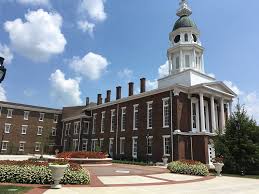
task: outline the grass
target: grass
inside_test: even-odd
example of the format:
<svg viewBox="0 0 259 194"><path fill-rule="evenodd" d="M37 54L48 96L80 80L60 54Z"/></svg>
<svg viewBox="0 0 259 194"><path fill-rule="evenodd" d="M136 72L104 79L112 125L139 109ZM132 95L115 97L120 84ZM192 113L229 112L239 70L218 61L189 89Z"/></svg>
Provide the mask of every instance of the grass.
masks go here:
<svg viewBox="0 0 259 194"><path fill-rule="evenodd" d="M0 194L24 194L33 188L30 187L28 187L16 186L8 185L6 186L0 186Z"/></svg>

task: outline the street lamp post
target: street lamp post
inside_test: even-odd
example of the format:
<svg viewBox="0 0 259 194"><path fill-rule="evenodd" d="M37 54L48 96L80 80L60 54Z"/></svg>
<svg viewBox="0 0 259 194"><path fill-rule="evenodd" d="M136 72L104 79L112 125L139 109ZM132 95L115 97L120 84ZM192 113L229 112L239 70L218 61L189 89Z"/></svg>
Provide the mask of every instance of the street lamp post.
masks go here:
<svg viewBox="0 0 259 194"><path fill-rule="evenodd" d="M0 83L4 80L6 73L6 69L3 64L4 62L4 58L2 57L0 57Z"/></svg>

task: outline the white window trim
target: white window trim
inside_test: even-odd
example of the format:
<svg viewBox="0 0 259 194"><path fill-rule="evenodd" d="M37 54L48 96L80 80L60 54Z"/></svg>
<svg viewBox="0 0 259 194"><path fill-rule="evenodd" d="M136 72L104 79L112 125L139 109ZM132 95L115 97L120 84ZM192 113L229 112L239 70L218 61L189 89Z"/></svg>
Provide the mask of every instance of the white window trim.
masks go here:
<svg viewBox="0 0 259 194"><path fill-rule="evenodd" d="M97 113L94 113L93 116L93 123L92 130L92 134L95 134L96 132L96 123L97 117Z"/></svg>
<svg viewBox="0 0 259 194"><path fill-rule="evenodd" d="M149 102L147 102L147 129L152 129L153 126L153 122L151 127L149 127L149 124L151 124L149 123L149 117L151 116L149 115L149 110L151 109L153 111L153 106L152 106L152 108L149 107L150 104L153 105L153 101L149 101ZM152 116L152 117L154 117ZM153 118L152 119L153 119Z"/></svg>
<svg viewBox="0 0 259 194"><path fill-rule="evenodd" d="M99 141L99 146L102 151L104 140L104 138L100 138ZM102 145L101 143L102 141Z"/></svg>
<svg viewBox="0 0 259 194"><path fill-rule="evenodd" d="M44 121L45 113L40 113L39 121L42 122Z"/></svg>
<svg viewBox="0 0 259 194"><path fill-rule="evenodd" d="M79 144L78 146L79 140L78 139L74 139L72 140L73 144L72 143L73 149L74 151L78 151L78 148ZM76 141L76 145L75 147L75 143Z"/></svg>
<svg viewBox="0 0 259 194"><path fill-rule="evenodd" d="M54 115L53 123L58 123L59 115L55 114Z"/></svg>
<svg viewBox="0 0 259 194"><path fill-rule="evenodd" d="M78 122L74 122L74 135L80 134L79 133L80 121L76 121Z"/></svg>
<svg viewBox="0 0 259 194"><path fill-rule="evenodd" d="M125 137L120 137L120 154L123 155L125 154ZM122 150L122 140L124 140L124 149L122 153Z"/></svg>
<svg viewBox="0 0 259 194"><path fill-rule="evenodd" d="M4 133L6 134L10 134L11 130L11 124L7 123L5 123ZM9 126L9 131L7 133L6 129L6 126Z"/></svg>
<svg viewBox="0 0 259 194"><path fill-rule="evenodd" d="M87 151L88 149L88 139L84 139L86 138L82 139L82 151ZM83 149L83 145L85 144L86 148L85 146L86 149ZM85 141L87 143L84 143Z"/></svg>
<svg viewBox="0 0 259 194"><path fill-rule="evenodd" d="M121 110L121 131L125 131L126 129L123 128L123 116L125 115L126 117L126 107L122 107ZM124 113L124 111L125 111L125 112ZM126 123L126 120L125 121Z"/></svg>
<svg viewBox="0 0 259 194"><path fill-rule="evenodd" d="M134 140L138 140L138 137L137 136L133 136L132 139L132 157L135 159L137 159L138 155L137 156L138 152L136 152L136 157L134 154L134 142L133 144ZM138 149L138 141L137 143L137 151Z"/></svg>
<svg viewBox="0 0 259 194"><path fill-rule="evenodd" d="M148 156L152 156L153 146L153 136L150 136L149 135L148 140L152 139L151 149L151 153L147 153ZM147 143L148 143L148 142L147 141ZM148 145L147 144L147 146L148 146Z"/></svg>
<svg viewBox="0 0 259 194"><path fill-rule="evenodd" d="M89 134L90 126L90 122L88 121L83 121L84 123L84 127L86 122L87 123L89 123L87 125L86 132L83 132L83 134Z"/></svg>
<svg viewBox="0 0 259 194"><path fill-rule="evenodd" d="M165 101L169 101L169 99L171 98L167 97L162 99L163 103L163 128L169 128L170 126L169 125L165 125ZM168 104L168 110L169 108L169 102ZM170 113L170 110L169 111Z"/></svg>
<svg viewBox="0 0 259 194"><path fill-rule="evenodd" d="M2 146L1 149L2 151L6 151L8 149L8 145L9 141L7 141L3 140L2 142ZM3 143L8 143L7 144L5 149L3 149L3 145L5 145Z"/></svg>
<svg viewBox="0 0 259 194"><path fill-rule="evenodd" d="M37 136L41 136L43 133L43 127L42 126L38 126L37 129ZM39 133L39 128L41 128L41 133Z"/></svg>
<svg viewBox="0 0 259 194"><path fill-rule="evenodd" d="M96 142L98 142L98 139L92 139L91 142L91 151L95 151L96 147ZM95 142L94 146L95 145L93 150L93 143L94 142Z"/></svg>
<svg viewBox="0 0 259 194"><path fill-rule="evenodd" d="M39 152L41 148L41 142L35 142L35 150L37 152ZM36 145L40 145L38 146L39 148L40 149L36 149L38 147Z"/></svg>
<svg viewBox="0 0 259 194"><path fill-rule="evenodd" d="M24 111L24 116L24 120L28 120L29 118L29 114L30 112L28 111ZM25 116L26 114L27 116L26 118Z"/></svg>
<svg viewBox="0 0 259 194"><path fill-rule="evenodd" d="M53 127L52 130L52 137L56 137L57 133L57 129ZM54 135L53 133L54 131Z"/></svg>
<svg viewBox="0 0 259 194"><path fill-rule="evenodd" d="M112 117L115 116L116 118L115 111L117 110L113 109L111 111L111 119L110 132L114 132L113 127L112 129L113 122ZM114 115L113 116L113 114L114 114Z"/></svg>
<svg viewBox="0 0 259 194"><path fill-rule="evenodd" d="M166 156L170 156L170 154L166 154L165 151L165 140L166 138L170 138L170 135L164 135L163 137L162 135L163 141L163 155Z"/></svg>
<svg viewBox="0 0 259 194"><path fill-rule="evenodd" d="M109 138L109 151L108 149L110 155L112 153L113 155L113 148L115 147L112 147L112 152L110 152L111 150L111 141L113 146L114 144L114 138Z"/></svg>
<svg viewBox="0 0 259 194"><path fill-rule="evenodd" d="M139 108L136 112L136 107L140 108L139 107L139 104L136 104L132 106L134 107L133 110L133 130L138 130L138 128L136 128L135 118L136 120L135 116L135 113L138 112L139 114Z"/></svg>
<svg viewBox="0 0 259 194"><path fill-rule="evenodd" d="M105 124L105 118L106 114L105 116L106 112L107 111L104 111L100 114L102 115L101 120L101 133L104 133L105 128L104 130Z"/></svg>
<svg viewBox="0 0 259 194"><path fill-rule="evenodd" d="M26 135L27 133L28 125L22 125L21 133L22 135ZM23 127L27 127L26 128L25 134L23 131Z"/></svg>
<svg viewBox="0 0 259 194"><path fill-rule="evenodd" d="M7 109L7 118L12 118L13 116L13 109ZM11 114L9 116L9 112L10 110Z"/></svg>
<svg viewBox="0 0 259 194"><path fill-rule="evenodd" d="M200 130L200 126L199 117L200 117L199 114L199 100L196 98L191 98L191 119L192 132L195 133L199 131ZM193 107L192 105L195 104L196 108L196 128L197 126L196 130L194 127L193 129Z"/></svg>
<svg viewBox="0 0 259 194"><path fill-rule="evenodd" d="M23 141L20 141L19 143L19 151L24 151L25 147L25 143L27 142ZM22 147L20 145L23 144L23 149L20 149Z"/></svg>

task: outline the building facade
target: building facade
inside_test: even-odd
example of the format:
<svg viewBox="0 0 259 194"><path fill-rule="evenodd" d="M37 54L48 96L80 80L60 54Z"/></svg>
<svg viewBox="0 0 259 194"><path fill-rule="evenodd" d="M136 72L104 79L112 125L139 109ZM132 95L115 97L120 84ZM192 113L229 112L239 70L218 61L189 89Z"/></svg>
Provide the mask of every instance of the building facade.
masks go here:
<svg viewBox="0 0 259 194"><path fill-rule="evenodd" d="M96 151L101 150L108 153L112 157L118 159L137 160L157 162L161 161L164 156L168 157L169 161L185 159L196 160L212 166L211 160L215 155L212 138L218 130L224 131L226 121L231 113L232 101L237 95L222 82L206 74L203 57L203 53L204 49L200 41L200 33L197 27L190 17L192 12L188 5L186 0L182 0L177 15L179 17L169 35L170 45L167 51L169 75L158 80L158 88L150 91L146 91L146 81L144 77L140 81L140 94L134 94L134 83L130 82L128 88L128 96L122 98L121 87L116 87L116 100L111 101L111 91L108 90L104 101L99 93L97 99L97 104L89 103L88 97L85 106L71 107L66 107L61 110L48 110L49 118L57 114L60 118L58 123L48 123L46 120L46 128L58 127L55 146L64 151ZM33 142L41 142L38 140L34 140L38 136L34 134L32 138ZM40 125L36 117L34 127ZM6 118L1 120L1 128L6 121ZM45 112L41 109L36 115L41 116L38 114ZM25 122L20 122L17 126L22 126ZM19 136L16 141L21 141ZM8 114L7 108L4 114ZM4 140L7 141L5 136Z"/></svg>

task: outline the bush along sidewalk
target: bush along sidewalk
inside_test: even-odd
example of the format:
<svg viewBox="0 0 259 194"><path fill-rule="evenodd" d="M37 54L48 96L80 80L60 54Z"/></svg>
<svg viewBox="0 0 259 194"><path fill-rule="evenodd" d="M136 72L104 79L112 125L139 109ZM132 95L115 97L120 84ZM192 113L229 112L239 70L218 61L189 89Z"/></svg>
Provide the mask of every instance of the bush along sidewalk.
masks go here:
<svg viewBox="0 0 259 194"><path fill-rule="evenodd" d="M10 161L1 161L0 164L0 182L5 183L11 183L34 184L52 184L53 182L52 178L51 177L51 171L48 167L48 163L46 162L34 162L28 161L28 164L24 161L20 162ZM64 177L61 181L61 184L89 184L90 182L90 176L88 172L78 165L76 164L70 163L70 167L65 171Z"/></svg>
<svg viewBox="0 0 259 194"><path fill-rule="evenodd" d="M182 160L180 161L175 161L168 164L168 169L173 173L183 174L192 175L203 176L207 176L209 175L209 171L205 164L201 163L202 162L194 161Z"/></svg>
<svg viewBox="0 0 259 194"><path fill-rule="evenodd" d="M134 161L120 160L112 160L112 163L125 164L133 165L148 166L152 166L152 164L149 164L145 162L141 161Z"/></svg>

